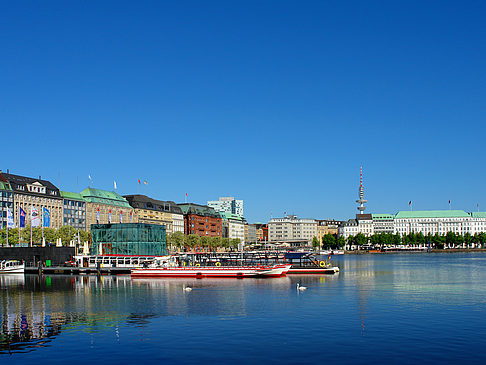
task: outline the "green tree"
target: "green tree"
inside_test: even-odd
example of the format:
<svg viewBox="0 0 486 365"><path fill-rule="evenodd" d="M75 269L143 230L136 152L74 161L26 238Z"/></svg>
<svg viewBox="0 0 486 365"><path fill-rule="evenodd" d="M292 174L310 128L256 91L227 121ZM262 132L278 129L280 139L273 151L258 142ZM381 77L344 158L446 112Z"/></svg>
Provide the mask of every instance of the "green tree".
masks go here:
<svg viewBox="0 0 486 365"><path fill-rule="evenodd" d="M318 238L315 236L314 235L312 242L313 247L316 248L320 248L320 246Z"/></svg>
<svg viewBox="0 0 486 365"><path fill-rule="evenodd" d="M368 238L364 235L362 233L358 233L355 237L355 241L358 246L362 246L367 244L368 242Z"/></svg>
<svg viewBox="0 0 486 365"><path fill-rule="evenodd" d="M454 232L448 231L445 238L445 243L448 245L454 245L456 241L456 234Z"/></svg>
<svg viewBox="0 0 486 365"><path fill-rule="evenodd" d="M76 238L77 240L77 231L74 227L70 226L62 226L62 227L58 229L57 234L58 238L61 238L62 243L63 247L69 245L70 241Z"/></svg>
<svg viewBox="0 0 486 365"><path fill-rule="evenodd" d="M338 247L342 249L345 246L346 242L344 238L344 237L341 236L337 238L336 242Z"/></svg>
<svg viewBox="0 0 486 365"><path fill-rule="evenodd" d="M322 240L322 246L327 249L331 248L335 246L336 246L336 236L332 234L328 233L328 234L323 235Z"/></svg>
<svg viewBox="0 0 486 365"><path fill-rule="evenodd" d="M186 243L189 248L196 248L198 245L199 247L200 240L200 236L196 234L191 234L187 236L187 238Z"/></svg>

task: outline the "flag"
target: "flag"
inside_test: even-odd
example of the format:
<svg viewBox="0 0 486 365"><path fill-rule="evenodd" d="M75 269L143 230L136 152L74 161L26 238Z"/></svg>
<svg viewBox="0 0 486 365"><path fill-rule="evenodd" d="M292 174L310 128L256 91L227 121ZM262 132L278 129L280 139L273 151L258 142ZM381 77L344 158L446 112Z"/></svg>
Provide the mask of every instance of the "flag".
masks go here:
<svg viewBox="0 0 486 365"><path fill-rule="evenodd" d="M132 212L130 212L130 224L132 221Z"/></svg>
<svg viewBox="0 0 486 365"><path fill-rule="evenodd" d="M138 184L142 183L141 182L139 178L138 180Z"/></svg>
<svg viewBox="0 0 486 365"><path fill-rule="evenodd" d="M38 227L40 224L39 214L38 209L34 206L32 206L31 209L31 226L34 227Z"/></svg>
<svg viewBox="0 0 486 365"><path fill-rule="evenodd" d="M328 260L332 259L331 258L331 253L329 253Z"/></svg>
<svg viewBox="0 0 486 365"><path fill-rule="evenodd" d="M26 213L20 206L19 208L19 228L25 228L25 221Z"/></svg>
<svg viewBox="0 0 486 365"><path fill-rule="evenodd" d="M451 202L451 200L449 200L449 205Z"/></svg>
<svg viewBox="0 0 486 365"><path fill-rule="evenodd" d="M117 188L117 185L115 179L114 181L114 190L118 189Z"/></svg>
<svg viewBox="0 0 486 365"><path fill-rule="evenodd" d="M111 225L111 222L112 212L110 208L109 213L109 219L108 220Z"/></svg>
<svg viewBox="0 0 486 365"><path fill-rule="evenodd" d="M188 195L189 194L185 193L185 196L188 197Z"/></svg>
<svg viewBox="0 0 486 365"><path fill-rule="evenodd" d="M92 180L91 175L88 175L89 180L91 181Z"/></svg>
<svg viewBox="0 0 486 365"><path fill-rule="evenodd" d="M145 180L144 179L144 184L147 185L148 185L148 182Z"/></svg>
<svg viewBox="0 0 486 365"><path fill-rule="evenodd" d="M12 211L8 208L7 209L7 228L14 228L15 226L14 219Z"/></svg>
<svg viewBox="0 0 486 365"><path fill-rule="evenodd" d="M120 223L122 223L123 222L122 215L123 214L121 210L120 213Z"/></svg>
<svg viewBox="0 0 486 365"><path fill-rule="evenodd" d="M100 222L100 210L98 207L97 212L97 224L101 223Z"/></svg>
<svg viewBox="0 0 486 365"><path fill-rule="evenodd" d="M43 227L49 227L50 225L50 211L45 207L43 207Z"/></svg>
<svg viewBox="0 0 486 365"><path fill-rule="evenodd" d="M413 204L412 203L412 201L409 201L409 205Z"/></svg>

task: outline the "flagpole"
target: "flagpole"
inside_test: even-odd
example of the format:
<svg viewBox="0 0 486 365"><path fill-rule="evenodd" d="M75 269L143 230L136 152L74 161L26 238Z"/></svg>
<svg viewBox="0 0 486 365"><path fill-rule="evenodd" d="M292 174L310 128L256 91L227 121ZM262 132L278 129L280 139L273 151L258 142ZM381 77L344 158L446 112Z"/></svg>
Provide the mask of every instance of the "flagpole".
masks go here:
<svg viewBox="0 0 486 365"><path fill-rule="evenodd" d="M30 235L31 233L30 242L30 247L32 247L32 207L34 206L31 206L30 209Z"/></svg>
<svg viewBox="0 0 486 365"><path fill-rule="evenodd" d="M20 211L21 207L20 206L20 200L19 202L18 218L18 228L19 226L18 230L19 244L19 248L20 246L20 230L21 226L20 221L21 216Z"/></svg>
<svg viewBox="0 0 486 365"><path fill-rule="evenodd" d="M8 216L7 218L6 233L6 242L8 248Z"/></svg>

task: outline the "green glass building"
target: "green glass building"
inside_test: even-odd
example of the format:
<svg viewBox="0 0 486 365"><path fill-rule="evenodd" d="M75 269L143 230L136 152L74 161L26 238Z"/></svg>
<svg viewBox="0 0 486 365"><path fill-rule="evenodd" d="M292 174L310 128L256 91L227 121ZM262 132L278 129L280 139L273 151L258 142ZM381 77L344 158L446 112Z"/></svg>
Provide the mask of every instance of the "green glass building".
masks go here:
<svg viewBox="0 0 486 365"><path fill-rule="evenodd" d="M95 255L100 255L100 244L102 250L101 254L106 255L167 255L166 240L166 229L164 225L158 225L139 223L121 223L119 224L95 224L91 226L91 243L90 254Z"/></svg>

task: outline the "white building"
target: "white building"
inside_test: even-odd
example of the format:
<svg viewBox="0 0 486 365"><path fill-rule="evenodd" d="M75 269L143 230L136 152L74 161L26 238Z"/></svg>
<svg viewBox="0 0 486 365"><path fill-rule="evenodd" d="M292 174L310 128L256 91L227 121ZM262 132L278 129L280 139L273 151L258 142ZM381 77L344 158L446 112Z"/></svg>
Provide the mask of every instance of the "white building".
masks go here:
<svg viewBox="0 0 486 365"><path fill-rule="evenodd" d="M245 242L245 221L240 217L234 214L228 213L221 213L223 228L223 236L232 239L240 239L240 242L243 243Z"/></svg>
<svg viewBox="0 0 486 365"><path fill-rule="evenodd" d="M425 235L429 234L436 235L434 234L444 235L448 232L452 232L463 235L467 233L473 235L482 232L486 232L486 212L480 212L468 213L462 210L437 210L435 211L400 211L395 216L395 232L401 235L405 235L412 232L417 233L421 232Z"/></svg>
<svg viewBox="0 0 486 365"><path fill-rule="evenodd" d="M304 242L311 243L313 238L317 236L317 221L313 219L300 219L294 215L289 215L284 218L272 218L268 224L268 234L270 243L286 243L290 244L295 243L300 243Z"/></svg>
<svg viewBox="0 0 486 365"><path fill-rule="evenodd" d="M220 197L218 201L208 201L207 204L210 207L214 208L217 212L224 213L228 213L236 215L240 217L244 217L243 200L235 200L234 197Z"/></svg>
<svg viewBox="0 0 486 365"><path fill-rule="evenodd" d="M384 233L393 234L395 233L395 229L394 222L395 216L390 214L372 214L373 228L374 235L375 234L379 234Z"/></svg>
<svg viewBox="0 0 486 365"><path fill-rule="evenodd" d="M346 239L350 236L356 236L359 232L358 223L356 219L350 219L350 220L342 222L338 229L338 236L343 237Z"/></svg>

